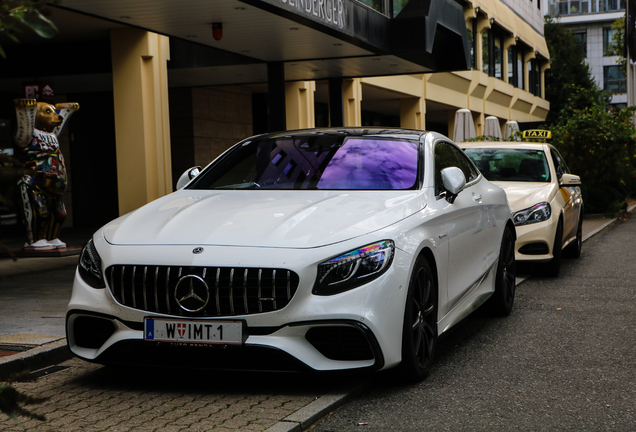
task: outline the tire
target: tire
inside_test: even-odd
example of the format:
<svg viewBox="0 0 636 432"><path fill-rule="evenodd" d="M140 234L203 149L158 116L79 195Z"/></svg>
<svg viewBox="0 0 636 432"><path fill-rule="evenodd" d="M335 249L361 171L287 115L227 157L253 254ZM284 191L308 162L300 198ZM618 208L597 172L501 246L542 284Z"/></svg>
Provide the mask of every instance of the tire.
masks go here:
<svg viewBox="0 0 636 432"><path fill-rule="evenodd" d="M562 256L562 252L563 224L562 220L559 220L557 228L553 245L553 259L544 266L543 272L545 276L550 277L556 277L560 274L560 269Z"/></svg>
<svg viewBox="0 0 636 432"><path fill-rule="evenodd" d="M436 282L429 263L424 257L420 256L416 262L409 286L407 295L403 325L402 348L402 362L400 366L402 378L410 382L418 382L426 378L430 370L434 360L437 332L438 291Z"/></svg>
<svg viewBox="0 0 636 432"><path fill-rule="evenodd" d="M506 228L503 235L497 268L494 292L487 302L487 309L490 314L496 316L506 316L510 314L513 306L516 289L516 272L515 249L515 240L510 228Z"/></svg>
<svg viewBox="0 0 636 432"><path fill-rule="evenodd" d="M565 248L564 252L568 258L579 258L581 254L582 244L582 213L579 216L579 221L576 235L576 239Z"/></svg>

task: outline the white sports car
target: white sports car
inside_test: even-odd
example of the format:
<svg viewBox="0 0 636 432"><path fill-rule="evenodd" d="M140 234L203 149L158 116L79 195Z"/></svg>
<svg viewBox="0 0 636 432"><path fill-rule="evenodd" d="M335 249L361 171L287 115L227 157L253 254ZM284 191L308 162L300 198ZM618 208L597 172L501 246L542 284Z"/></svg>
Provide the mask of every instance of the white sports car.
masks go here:
<svg viewBox="0 0 636 432"><path fill-rule="evenodd" d="M138 363L226 369L295 370L382 370L400 365L405 376L415 380L425 378L433 359L436 338L486 301L493 314L510 314L515 294L514 225L504 191L484 178L460 148L438 133L397 129L334 128L306 130L254 136L236 144L202 171L186 170L175 192L115 220L97 231L81 253L66 320L68 346L77 357L100 363Z"/></svg>
<svg viewBox="0 0 636 432"><path fill-rule="evenodd" d="M582 242L583 201L580 187L581 181L579 176L571 174L561 155L552 145L542 143L502 142L473 142L460 144L485 177L505 190L512 208L518 238L516 244L516 260L541 263L547 276L558 276L560 269L562 251L573 257L580 257Z"/></svg>

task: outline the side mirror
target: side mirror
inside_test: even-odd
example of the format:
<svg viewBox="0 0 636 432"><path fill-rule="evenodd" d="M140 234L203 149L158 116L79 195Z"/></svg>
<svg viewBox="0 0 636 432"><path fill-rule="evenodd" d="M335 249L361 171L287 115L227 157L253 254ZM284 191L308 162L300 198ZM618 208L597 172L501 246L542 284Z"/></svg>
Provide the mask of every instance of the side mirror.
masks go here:
<svg viewBox="0 0 636 432"><path fill-rule="evenodd" d="M195 167L193 167L187 170L182 174L177 182L176 187L177 190L181 189L185 186L193 179L200 174L202 168L199 166Z"/></svg>
<svg viewBox="0 0 636 432"><path fill-rule="evenodd" d="M581 180L579 176L571 174L563 174L560 180L560 185L563 186L581 186Z"/></svg>
<svg viewBox="0 0 636 432"><path fill-rule="evenodd" d="M466 179L464 174L462 170L456 167L449 167L441 170L442 183L447 192L446 198L448 202L452 204L457 196L464 188L466 184Z"/></svg>

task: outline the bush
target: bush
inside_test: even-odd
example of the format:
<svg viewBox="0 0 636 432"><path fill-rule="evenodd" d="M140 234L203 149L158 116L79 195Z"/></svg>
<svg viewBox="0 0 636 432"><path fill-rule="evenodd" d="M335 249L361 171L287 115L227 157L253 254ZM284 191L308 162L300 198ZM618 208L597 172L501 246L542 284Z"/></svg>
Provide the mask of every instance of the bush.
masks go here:
<svg viewBox="0 0 636 432"><path fill-rule="evenodd" d="M619 111L606 111L601 103L597 103L598 97L585 90L575 89L561 114L558 123L550 128L553 136L552 143L563 155L571 172L580 176L584 185L582 189L586 209L586 213L613 213L620 209L628 195L635 192L635 183L633 175L636 171L636 144L633 118L636 107L632 107Z"/></svg>

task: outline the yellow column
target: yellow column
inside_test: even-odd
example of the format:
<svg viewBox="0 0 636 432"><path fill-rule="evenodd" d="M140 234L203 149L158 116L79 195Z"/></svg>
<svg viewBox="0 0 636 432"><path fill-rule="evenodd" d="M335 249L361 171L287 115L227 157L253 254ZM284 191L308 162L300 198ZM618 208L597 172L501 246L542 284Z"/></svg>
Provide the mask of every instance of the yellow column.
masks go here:
<svg viewBox="0 0 636 432"><path fill-rule="evenodd" d="M536 54L534 50L530 50L532 51L526 51L525 54L523 66L524 68L524 89L529 92L531 92L531 90L529 86L529 80L528 63L532 60L536 58Z"/></svg>
<svg viewBox="0 0 636 432"><path fill-rule="evenodd" d="M315 87L315 81L300 81L296 82L289 82L285 84L286 110L286 124L288 130L311 128L315 128L315 107L314 103Z"/></svg>
<svg viewBox="0 0 636 432"><path fill-rule="evenodd" d="M404 98L400 100L400 126L404 128L413 129L424 130L425 111L426 111L424 98Z"/></svg>
<svg viewBox="0 0 636 432"><path fill-rule="evenodd" d="M361 101L362 99L361 78L354 78L352 79L344 79L343 82L344 116L344 126L348 127L351 126L361 126Z"/></svg>
<svg viewBox="0 0 636 432"><path fill-rule="evenodd" d="M111 46L116 137L117 172L120 214L125 214L155 199L172 192L171 157L168 102L167 63L169 59L169 38L157 34L136 29L118 29L111 31Z"/></svg>
<svg viewBox="0 0 636 432"><path fill-rule="evenodd" d="M542 63L540 67L541 73L541 98L545 99L546 95L545 94L545 73L547 69L550 69L551 65L551 61L546 61Z"/></svg>

